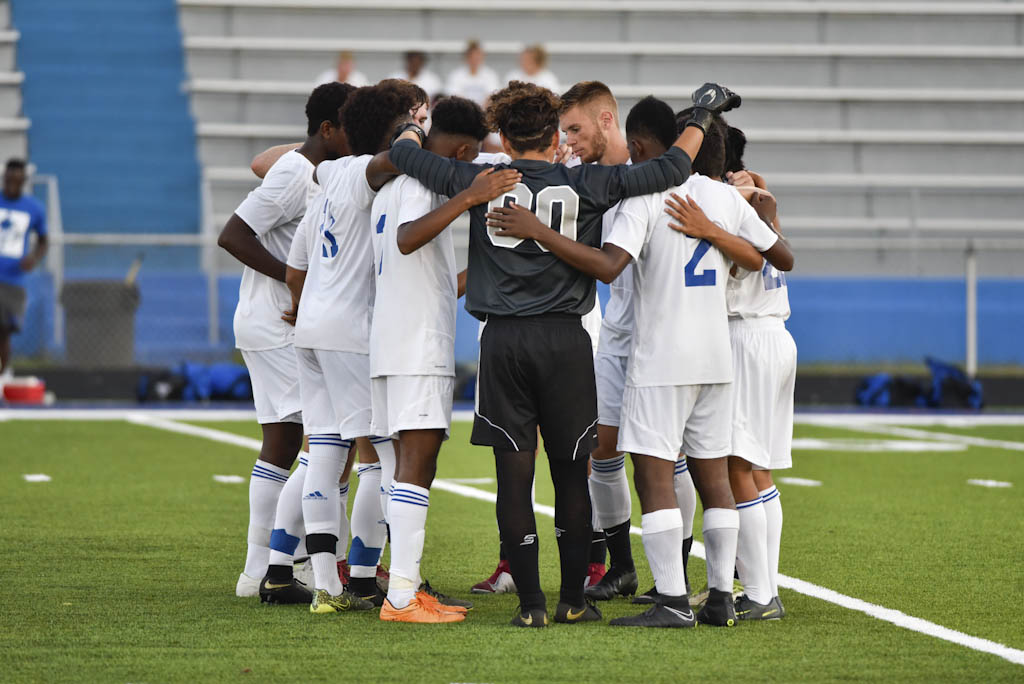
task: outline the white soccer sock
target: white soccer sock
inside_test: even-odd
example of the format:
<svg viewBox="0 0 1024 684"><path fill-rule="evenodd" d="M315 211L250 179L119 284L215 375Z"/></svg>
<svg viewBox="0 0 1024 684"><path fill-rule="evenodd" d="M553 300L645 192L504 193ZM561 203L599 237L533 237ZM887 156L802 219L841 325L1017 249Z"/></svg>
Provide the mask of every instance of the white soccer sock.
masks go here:
<svg viewBox="0 0 1024 684"><path fill-rule="evenodd" d="M333 596L337 596L344 592L344 587L341 582L337 569L335 555L328 552L321 552L310 555L314 573L315 583L315 589L323 589Z"/></svg>
<svg viewBox="0 0 1024 684"><path fill-rule="evenodd" d="M609 529L630 519L631 515L631 497L625 469L625 454L612 459L591 461L591 473L588 481L594 515L600 529Z"/></svg>
<svg viewBox="0 0 1024 684"><path fill-rule="evenodd" d="M390 520L388 505L390 488L394 477L396 466L396 460L394 443L390 438L372 437L371 441L377 453L381 467L380 496L380 505L383 518L389 524Z"/></svg>
<svg viewBox="0 0 1024 684"><path fill-rule="evenodd" d="M273 531L270 538L270 565L292 565L296 551L305 534L302 509L302 499L304 483L308 465L308 458L304 455L299 457L299 465L289 478L282 491L278 500Z"/></svg>
<svg viewBox="0 0 1024 684"><path fill-rule="evenodd" d="M759 604L768 604L773 597L767 553L767 527L765 511L760 498L736 504L740 523L737 543L736 566L747 597Z"/></svg>
<svg viewBox="0 0 1024 684"><path fill-rule="evenodd" d="M340 510L338 544L336 554L336 561L346 561L349 543L350 526L347 512L348 504L349 485L347 482L339 485Z"/></svg>
<svg viewBox="0 0 1024 684"><path fill-rule="evenodd" d="M693 537L693 522L696 509L696 491L684 456L680 457L675 463L674 486L677 504L681 512L683 529L683 539Z"/></svg>
<svg viewBox="0 0 1024 684"><path fill-rule="evenodd" d="M429 503L429 490L412 484L397 482L393 484L391 500L391 576L387 598L396 609L407 607L420 583L420 567L425 535L425 526Z"/></svg>
<svg viewBox="0 0 1024 684"><path fill-rule="evenodd" d="M778 596L778 574L782 528L783 524L783 514L779 492L776 487L772 486L768 489L761 491L760 495L763 503L766 519L767 555L772 596Z"/></svg>
<svg viewBox="0 0 1024 684"><path fill-rule="evenodd" d="M677 597L685 594L686 586L681 555L679 551L682 543L682 522L679 509L674 508L657 510L642 515L642 539L646 555L659 593L666 596Z"/></svg>
<svg viewBox="0 0 1024 684"><path fill-rule="evenodd" d="M302 507L307 537L316 534L329 534L337 538L339 533L340 499L338 492L338 483L351 443L341 439L338 434L309 435L309 452ZM335 552L320 551L311 554L314 572L314 583L316 589L325 589L335 596L342 591L336 567Z"/></svg>
<svg viewBox="0 0 1024 684"><path fill-rule="evenodd" d="M703 510L703 533L706 556L708 586L712 589L731 592L733 584L739 525L739 515L735 509L712 508Z"/></svg>
<svg viewBox="0 0 1024 684"><path fill-rule="evenodd" d="M356 578L374 577L386 536L386 527L382 518L380 491L381 467L379 463L358 464L356 469L359 477L359 486L356 491L351 521L352 542L349 557L351 577Z"/></svg>
<svg viewBox="0 0 1024 684"><path fill-rule="evenodd" d="M288 478L289 471L261 460L256 460L251 474L249 490L249 500L250 514L247 537L247 550L244 573L251 578L260 580L266 575L269 563L271 530L273 526L278 500Z"/></svg>

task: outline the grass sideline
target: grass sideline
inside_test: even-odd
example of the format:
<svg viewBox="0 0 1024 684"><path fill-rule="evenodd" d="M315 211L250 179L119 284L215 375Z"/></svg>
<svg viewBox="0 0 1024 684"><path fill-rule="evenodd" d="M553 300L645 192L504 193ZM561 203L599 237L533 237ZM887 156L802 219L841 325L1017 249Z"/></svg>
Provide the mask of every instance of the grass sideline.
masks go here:
<svg viewBox="0 0 1024 684"><path fill-rule="evenodd" d="M212 474L247 475L254 457L250 450L120 422L0 422L0 470L5 481L3 550L7 591L2 615L6 681L269 681L292 676L315 680L464 682L573 681L675 681L693 672L703 677L813 681L864 679L1021 680L1022 667L783 589L782 596L790 615L782 622L680 632L619 630L602 625L562 626L526 633L504 626L517 604L511 596L481 597L466 623L447 627L380 624L374 615L311 616L301 608L269 608L232 596L244 551L246 487L213 482ZM823 481L817 489L782 485L786 522L782 571L829 588L1017 648L1024 648L1024 622L1014 600L1024 588L1018 569L1022 563L1024 465L1016 453L972 446L964 452L910 453L798 452L791 475ZM493 506L438 490L432 494L424 568L436 587L461 595L492 570L497 555ZM494 464L488 451L469 446L467 425L457 424L441 458L438 477L492 477ZM557 566L552 519L538 516L543 581L552 609L557 597ZM865 439L865 432L799 425L796 437ZM985 426L966 434L1024 442L1024 427L993 431ZM998 490L966 486L966 479L979 477L1014 482L1014 489ZM245 422L203 425L258 438L257 426ZM539 465L537 501L551 504L550 482ZM623 600L603 605L606 619L635 611ZM638 538L633 548L645 589L651 582ZM689 571L694 584L703 580L704 565L695 558ZM50 474L52 483L26 483L22 474Z"/></svg>

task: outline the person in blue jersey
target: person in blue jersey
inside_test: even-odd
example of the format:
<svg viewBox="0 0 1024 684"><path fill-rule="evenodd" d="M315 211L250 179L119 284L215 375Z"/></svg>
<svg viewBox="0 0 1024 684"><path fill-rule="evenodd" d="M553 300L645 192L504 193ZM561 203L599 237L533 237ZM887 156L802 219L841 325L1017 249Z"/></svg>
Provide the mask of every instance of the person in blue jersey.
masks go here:
<svg viewBox="0 0 1024 684"><path fill-rule="evenodd" d="M9 375L11 348L11 335L20 329L26 306L25 275L38 265L47 251L48 243L45 212L41 203L33 197L22 193L26 180L26 162L20 159L11 159L7 162L4 174L2 196L0 200L0 391L5 376ZM35 244L31 245L34 232Z"/></svg>

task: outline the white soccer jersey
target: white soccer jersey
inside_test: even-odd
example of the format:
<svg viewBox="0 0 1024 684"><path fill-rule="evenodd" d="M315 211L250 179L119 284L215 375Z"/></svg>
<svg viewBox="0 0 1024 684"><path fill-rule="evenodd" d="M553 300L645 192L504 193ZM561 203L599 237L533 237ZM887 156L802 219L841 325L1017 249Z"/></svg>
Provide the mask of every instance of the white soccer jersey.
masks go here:
<svg viewBox="0 0 1024 684"><path fill-rule="evenodd" d="M366 168L372 158L369 154L322 162L316 172L323 194L318 203L309 208L314 213L306 229L308 269L295 328L295 347L369 354L370 309L373 301L373 258L370 219L370 209L376 193L366 180Z"/></svg>
<svg viewBox="0 0 1024 684"><path fill-rule="evenodd" d="M403 375L427 375L454 376L454 343L457 297L457 271L452 231L446 229L417 250L405 256L401 253L397 245L398 226L418 219L444 203L445 198L432 192L410 176L400 176L384 186L373 203L371 218L378 239L375 250L376 293L370 341L371 377Z"/></svg>
<svg viewBox="0 0 1024 684"><path fill-rule="evenodd" d="M270 169L260 186L251 192L234 212L256 233L262 245L274 256L283 261L287 257L294 233L306 210L307 204L317 188L312 179L313 165L306 157L294 150L282 156ZM285 284L245 266L243 271L233 323L236 346L241 350L256 351L280 348L292 343L294 328L280 319L282 312L291 306L291 296Z"/></svg>
<svg viewBox="0 0 1024 684"><path fill-rule="evenodd" d="M310 226L319 214L318 208L322 207L325 199L322 190L318 190L308 205L309 209L296 227L288 254L286 264L295 270L308 271L309 255L312 248L311 240L317 236L316 228Z"/></svg>
<svg viewBox="0 0 1024 684"><path fill-rule="evenodd" d="M668 227L670 218L664 211L666 199L672 191L682 197L691 196L711 220L728 232L744 237L760 251L770 249L777 237L733 188L694 173L683 185L665 192L624 200L607 241L625 249L636 261L634 273L634 311L636 324L626 385L635 387L725 383L733 380L725 291L730 261L708 241L691 238Z"/></svg>
<svg viewBox="0 0 1024 684"><path fill-rule="evenodd" d="M614 279L610 285L610 296L606 305L600 333L598 348L599 352L615 356L628 357L630 352L632 336L635 324L633 310L633 273L634 267L632 263L625 267L618 277ZM609 237L617 215L619 206L618 204L604 214L602 234L605 241Z"/></svg>
<svg viewBox="0 0 1024 684"><path fill-rule="evenodd" d="M730 277L727 286L727 305L730 318L741 318L745 319L775 317L786 320L790 317L790 308L786 276L765 260L760 273L748 275L742 278Z"/></svg>

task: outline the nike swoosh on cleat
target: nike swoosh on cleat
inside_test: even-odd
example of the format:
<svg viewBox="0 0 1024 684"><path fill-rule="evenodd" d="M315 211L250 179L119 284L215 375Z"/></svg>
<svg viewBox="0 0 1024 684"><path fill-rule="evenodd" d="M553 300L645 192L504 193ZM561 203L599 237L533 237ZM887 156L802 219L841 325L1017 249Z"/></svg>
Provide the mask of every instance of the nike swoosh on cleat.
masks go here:
<svg viewBox="0 0 1024 684"><path fill-rule="evenodd" d="M531 626L533 621L533 616L531 615L525 617L521 615L520 618L524 625Z"/></svg>
<svg viewBox="0 0 1024 684"><path fill-rule="evenodd" d="M571 621L575 621L584 615L587 609L585 607L575 614L571 608L567 609L567 619Z"/></svg>
<svg viewBox="0 0 1024 684"><path fill-rule="evenodd" d="M665 606L666 611L667 610L674 614L680 618L686 621L691 621L695 619L693 611L691 610L687 613Z"/></svg>
<svg viewBox="0 0 1024 684"><path fill-rule="evenodd" d="M266 583L265 588L269 590L273 590L286 588L292 585L288 584L274 584Z"/></svg>

